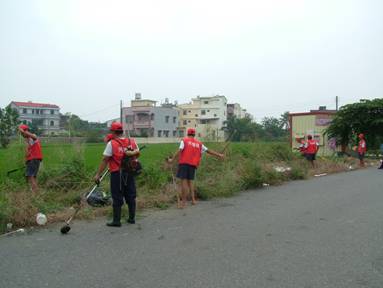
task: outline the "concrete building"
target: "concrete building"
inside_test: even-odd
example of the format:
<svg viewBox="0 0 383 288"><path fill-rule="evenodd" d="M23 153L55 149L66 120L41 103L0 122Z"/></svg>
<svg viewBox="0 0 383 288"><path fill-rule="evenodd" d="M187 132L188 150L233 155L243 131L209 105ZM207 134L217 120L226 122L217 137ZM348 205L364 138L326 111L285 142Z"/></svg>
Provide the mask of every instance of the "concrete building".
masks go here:
<svg viewBox="0 0 383 288"><path fill-rule="evenodd" d="M247 112L246 110L241 108L240 104L236 103L231 103L233 104L227 104L227 117L233 117L233 116L239 119L243 118L247 116Z"/></svg>
<svg viewBox="0 0 383 288"><path fill-rule="evenodd" d="M225 96L216 95L218 96L206 97L199 97L193 98L191 103L178 105L180 112L180 136L185 136L187 128L196 128L197 137L209 140L224 140L225 136L225 133L223 129L225 126L225 122L227 119L227 100Z"/></svg>
<svg viewBox="0 0 383 288"><path fill-rule="evenodd" d="M330 125L332 118L336 115L336 110L326 110L326 106L322 106L317 110L311 110L310 112L298 113L289 113L290 137L290 144L292 149L297 148L299 144L296 140L298 138L303 138L307 141L307 135L312 135L313 139L317 140L320 146L319 150L318 155L330 155L334 153L334 144L329 141L328 137L324 132L326 128Z"/></svg>
<svg viewBox="0 0 383 288"><path fill-rule="evenodd" d="M44 135L50 135L59 133L60 129L60 110L59 106L53 104L49 104L28 102L20 102L12 101L10 104L12 108L18 111L19 115L19 119L22 123L29 124L36 121L38 127Z"/></svg>
<svg viewBox="0 0 383 288"><path fill-rule="evenodd" d="M156 106L156 101L145 99L141 99L141 94L136 93L135 99L131 101L131 107L124 107L122 112L123 120L123 126L125 133L133 136L150 137L160 137L158 138L167 137L177 137L178 135L179 113L174 104L172 104L167 100L160 106Z"/></svg>

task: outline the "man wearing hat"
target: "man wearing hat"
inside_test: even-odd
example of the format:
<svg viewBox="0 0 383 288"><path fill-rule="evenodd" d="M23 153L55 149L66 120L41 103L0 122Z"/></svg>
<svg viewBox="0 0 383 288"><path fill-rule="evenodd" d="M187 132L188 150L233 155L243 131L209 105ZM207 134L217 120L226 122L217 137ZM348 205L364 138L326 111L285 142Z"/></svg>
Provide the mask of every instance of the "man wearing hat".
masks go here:
<svg viewBox="0 0 383 288"><path fill-rule="evenodd" d="M128 172L121 169L121 164L125 155L129 157L139 157L139 149L134 139L124 137L122 124L118 122L113 122L110 129L112 135L109 140L103 153L103 158L101 162L97 173L94 178L95 182L99 183L101 175L108 165L110 173L110 186L113 202L113 220L107 223L107 226L116 227L121 227L121 208L124 203L124 199L128 206L129 212L129 217L126 222L133 224L135 223L136 197L136 188L134 176L129 174Z"/></svg>
<svg viewBox="0 0 383 288"><path fill-rule="evenodd" d="M180 144L179 149L169 161L172 162L175 158L179 157L177 174L177 178L181 179L181 203L177 203L179 208L185 208L187 196L190 192L191 196L192 204L196 204L195 194L193 186L193 182L195 175L196 170L199 165L201 158L202 154L205 152L218 158L223 159L224 155L220 153L210 150L194 137L196 132L194 128L189 128L187 131L187 136L182 140Z"/></svg>
<svg viewBox="0 0 383 288"><path fill-rule="evenodd" d="M23 124L19 126L19 130L20 134L24 137L27 147L26 148L26 168L25 175L27 180L31 187L32 192L37 192L38 188L37 179L37 175L39 170L40 164L43 158L42 155L41 145L39 140L36 135L30 132L28 125Z"/></svg>

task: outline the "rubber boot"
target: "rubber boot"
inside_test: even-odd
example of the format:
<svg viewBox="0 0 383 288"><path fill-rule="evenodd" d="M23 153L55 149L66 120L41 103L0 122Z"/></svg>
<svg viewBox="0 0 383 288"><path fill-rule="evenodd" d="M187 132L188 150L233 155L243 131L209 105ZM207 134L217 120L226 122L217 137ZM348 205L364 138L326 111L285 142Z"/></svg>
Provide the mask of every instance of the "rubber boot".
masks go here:
<svg viewBox="0 0 383 288"><path fill-rule="evenodd" d="M121 207L113 207L113 219L112 221L107 223L106 225L112 227L121 227L121 221L120 223L121 215Z"/></svg>
<svg viewBox="0 0 383 288"><path fill-rule="evenodd" d="M135 224L135 215L136 207L136 203L135 199L129 199L128 203L126 204L128 204L129 214L129 219L128 217L127 222L131 224Z"/></svg>

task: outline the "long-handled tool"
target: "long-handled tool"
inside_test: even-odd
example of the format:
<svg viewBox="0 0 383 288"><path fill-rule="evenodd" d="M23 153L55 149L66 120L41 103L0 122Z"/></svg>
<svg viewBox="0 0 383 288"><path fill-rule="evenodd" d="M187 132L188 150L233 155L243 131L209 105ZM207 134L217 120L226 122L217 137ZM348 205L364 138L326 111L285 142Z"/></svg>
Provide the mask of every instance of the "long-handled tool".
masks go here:
<svg viewBox="0 0 383 288"><path fill-rule="evenodd" d="M20 170L25 168L25 166L21 166L23 167L18 167L18 168L7 171L7 176L8 176L13 173Z"/></svg>
<svg viewBox="0 0 383 288"><path fill-rule="evenodd" d="M70 223L81 209L82 208L81 199L82 201L81 197L79 200L79 204L78 206L70 218L66 221L65 220L65 225L61 227L60 231L62 234L66 234L71 230ZM86 194L85 199L91 206L98 206L91 203L94 203L88 200L92 199L91 198L91 196L95 190L99 187L100 183L103 179L108 173L110 171L106 170L101 177L98 183L92 188L90 192Z"/></svg>

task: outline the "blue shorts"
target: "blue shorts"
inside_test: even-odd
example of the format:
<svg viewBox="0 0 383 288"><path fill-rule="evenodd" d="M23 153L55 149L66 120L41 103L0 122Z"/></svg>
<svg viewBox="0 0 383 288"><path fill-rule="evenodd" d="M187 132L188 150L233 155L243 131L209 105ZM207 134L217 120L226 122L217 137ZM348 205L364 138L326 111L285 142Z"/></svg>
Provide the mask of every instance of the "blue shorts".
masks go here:
<svg viewBox="0 0 383 288"><path fill-rule="evenodd" d="M28 177L36 177L38 173L41 160L37 159L31 159L33 160L28 160L26 163L26 167L25 176Z"/></svg>
<svg viewBox="0 0 383 288"><path fill-rule="evenodd" d="M181 179L194 180L195 176L196 167L188 164L179 164L176 177Z"/></svg>

